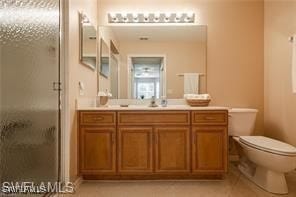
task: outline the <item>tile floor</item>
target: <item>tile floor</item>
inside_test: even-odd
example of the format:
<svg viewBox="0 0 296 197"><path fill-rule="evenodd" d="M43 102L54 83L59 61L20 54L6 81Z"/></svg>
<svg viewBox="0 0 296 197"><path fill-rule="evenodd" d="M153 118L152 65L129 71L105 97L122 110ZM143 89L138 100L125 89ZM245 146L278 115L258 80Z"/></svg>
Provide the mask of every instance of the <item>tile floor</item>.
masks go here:
<svg viewBox="0 0 296 197"><path fill-rule="evenodd" d="M229 172L225 180L221 181L149 181L130 181L114 182L86 181L81 184L74 195L67 195L67 197L139 197L147 197L145 196L154 197L265 197L278 196L266 192L255 185L244 177L238 170L234 164L230 164ZM289 195L278 195L282 197L296 197L296 172L293 172L287 175L287 179L289 190Z"/></svg>

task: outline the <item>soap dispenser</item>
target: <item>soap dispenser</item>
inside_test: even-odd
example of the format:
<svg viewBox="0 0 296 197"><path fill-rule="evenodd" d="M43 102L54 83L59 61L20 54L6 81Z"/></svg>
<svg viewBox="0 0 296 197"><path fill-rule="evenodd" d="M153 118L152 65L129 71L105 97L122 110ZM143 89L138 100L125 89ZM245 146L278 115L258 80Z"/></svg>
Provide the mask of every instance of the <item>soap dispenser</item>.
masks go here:
<svg viewBox="0 0 296 197"><path fill-rule="evenodd" d="M162 96L161 99L161 106L163 107L167 107L168 101L167 102L166 96Z"/></svg>

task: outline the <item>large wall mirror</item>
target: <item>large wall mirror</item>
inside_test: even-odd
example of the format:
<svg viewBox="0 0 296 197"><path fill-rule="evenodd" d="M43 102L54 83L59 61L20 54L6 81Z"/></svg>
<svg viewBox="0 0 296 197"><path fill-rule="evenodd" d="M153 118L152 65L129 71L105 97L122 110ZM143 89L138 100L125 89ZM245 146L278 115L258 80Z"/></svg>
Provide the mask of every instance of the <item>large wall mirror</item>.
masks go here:
<svg viewBox="0 0 296 197"><path fill-rule="evenodd" d="M80 33L80 62L84 65L85 65L94 70L96 69L96 64L97 64L96 60L97 54L97 42L96 40L97 36L97 32L95 26L91 24L90 20L89 19L85 14L81 13L79 13Z"/></svg>
<svg viewBox="0 0 296 197"><path fill-rule="evenodd" d="M186 78L187 83L184 76L193 75L198 76L196 83L198 84L198 93L206 93L206 62L207 40L207 27L195 25L177 26L136 26L122 25L120 26L105 26L99 27L99 34L109 46L109 48L116 48L116 53L110 49L109 62L113 64L110 68L109 79L99 79L99 91L104 91L108 90L116 98L124 99L128 98L135 99L149 99L153 96L160 98L165 95L168 98L183 98L184 93L187 91L188 77Z"/></svg>

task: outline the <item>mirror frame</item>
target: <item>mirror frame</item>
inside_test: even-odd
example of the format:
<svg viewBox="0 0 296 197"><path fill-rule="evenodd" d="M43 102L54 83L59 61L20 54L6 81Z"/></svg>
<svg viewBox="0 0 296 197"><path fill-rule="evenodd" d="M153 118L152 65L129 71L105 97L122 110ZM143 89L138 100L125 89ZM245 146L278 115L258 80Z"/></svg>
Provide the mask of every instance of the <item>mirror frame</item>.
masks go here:
<svg viewBox="0 0 296 197"><path fill-rule="evenodd" d="M110 78L110 49L107 44L103 38L100 38L100 45L99 52L100 50L99 55L99 74L105 78L108 79ZM103 73L102 70L102 47L103 43L106 44L108 51L108 74Z"/></svg>
<svg viewBox="0 0 296 197"><path fill-rule="evenodd" d="M95 51L96 57L96 61L94 66L91 65L84 62L83 59L83 24L85 19L89 21L89 19L84 13L80 12L79 13L79 60L81 64L86 66L94 71L96 71L97 67L98 56L97 53L98 53L97 46L97 40L96 43L96 53ZM96 31L96 39L98 36L98 31L95 29ZM94 28L96 27L93 25Z"/></svg>
<svg viewBox="0 0 296 197"><path fill-rule="evenodd" d="M114 43L114 42L111 38L110 41L110 60L109 58L110 65L109 63L110 69L110 78L112 82L112 65L111 63L112 59L116 61L117 63L117 93L117 97L114 97L112 89L112 85L110 85L110 91L112 94L112 98L115 99L119 99L120 93L120 72L119 74L120 66L120 62L119 58L120 54L119 51Z"/></svg>

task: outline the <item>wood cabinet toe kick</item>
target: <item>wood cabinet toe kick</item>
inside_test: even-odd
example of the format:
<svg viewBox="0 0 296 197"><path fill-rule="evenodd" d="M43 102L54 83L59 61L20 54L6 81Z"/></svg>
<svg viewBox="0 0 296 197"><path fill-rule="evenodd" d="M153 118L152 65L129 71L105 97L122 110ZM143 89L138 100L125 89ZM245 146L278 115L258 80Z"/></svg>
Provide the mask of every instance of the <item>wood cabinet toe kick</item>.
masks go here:
<svg viewBox="0 0 296 197"><path fill-rule="evenodd" d="M111 180L132 179L218 179L223 178L228 169L228 112L227 110L163 111L86 111L80 110L78 113L78 159L79 173L85 179Z"/></svg>

